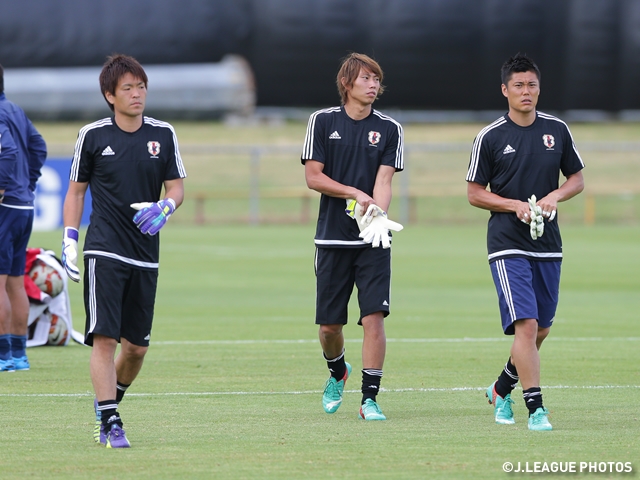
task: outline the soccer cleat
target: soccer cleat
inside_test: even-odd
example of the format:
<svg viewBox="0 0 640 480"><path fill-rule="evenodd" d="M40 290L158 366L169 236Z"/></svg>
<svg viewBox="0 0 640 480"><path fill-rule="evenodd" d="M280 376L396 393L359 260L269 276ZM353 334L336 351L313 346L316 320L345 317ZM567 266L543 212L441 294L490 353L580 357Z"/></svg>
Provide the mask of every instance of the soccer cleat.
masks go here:
<svg viewBox="0 0 640 480"><path fill-rule="evenodd" d="M106 435L104 427L102 423L101 412L97 408L98 406L97 399L94 399L94 407L96 418L94 428L94 442L101 444L106 445Z"/></svg>
<svg viewBox="0 0 640 480"><path fill-rule="evenodd" d="M7 359L9 360L0 360L0 372L14 372L15 370L15 366L12 358Z"/></svg>
<svg viewBox="0 0 640 480"><path fill-rule="evenodd" d="M119 424L113 423L109 432L106 437L106 448L128 448L131 446L125 435L125 432Z"/></svg>
<svg viewBox="0 0 640 480"><path fill-rule="evenodd" d="M552 430L552 426L548 420L548 416L549 412L546 408L540 407L534 413L529 415L528 426L529 430L538 431L548 431Z"/></svg>
<svg viewBox="0 0 640 480"><path fill-rule="evenodd" d="M342 402L343 393L346 382L351 373L352 369L351 365L345 361L346 367L344 377L338 382L332 375L326 382L322 398L322 402L325 412L331 414L336 412L340 406Z"/></svg>
<svg viewBox="0 0 640 480"><path fill-rule="evenodd" d="M365 420L369 421L382 420L386 420L386 416L382 412L379 406L373 399L367 398L364 403L361 407L359 413L359 418Z"/></svg>
<svg viewBox="0 0 640 480"><path fill-rule="evenodd" d="M487 397L489 404L494 405L495 422L499 424L514 424L515 422L513 412L511 405L514 403L509 393L503 398L498 395L495 389L495 382L490 386L488 387L485 396Z"/></svg>
<svg viewBox="0 0 640 480"><path fill-rule="evenodd" d="M13 357L13 361L14 365L16 371L21 370L29 370L30 368L30 364L26 355L25 355L21 357Z"/></svg>

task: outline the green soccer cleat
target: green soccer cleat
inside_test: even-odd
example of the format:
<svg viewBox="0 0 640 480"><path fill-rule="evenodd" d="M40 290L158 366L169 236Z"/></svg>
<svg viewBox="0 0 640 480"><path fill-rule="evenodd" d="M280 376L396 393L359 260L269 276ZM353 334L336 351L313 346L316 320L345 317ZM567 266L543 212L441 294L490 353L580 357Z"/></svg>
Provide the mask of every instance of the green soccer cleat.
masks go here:
<svg viewBox="0 0 640 480"><path fill-rule="evenodd" d="M487 397L489 404L494 405L495 422L499 424L514 424L515 422L512 407L513 401L510 394L508 394L503 398L498 395L495 389L495 382L490 386L488 387L485 396Z"/></svg>
<svg viewBox="0 0 640 480"><path fill-rule="evenodd" d="M386 416L382 412L379 406L373 399L367 398L364 403L361 407L359 413L359 418L364 420L371 421L376 421L386 420Z"/></svg>
<svg viewBox="0 0 640 480"><path fill-rule="evenodd" d="M339 381L332 377L327 380L324 390L322 400L323 407L326 413L331 414L336 412L342 403L343 392L346 381L351 374L352 368L350 364L345 362L346 366L344 377Z"/></svg>
<svg viewBox="0 0 640 480"><path fill-rule="evenodd" d="M97 399L94 399L94 409L96 417L94 428L94 439L95 443L106 445L106 434L105 429L102 423L101 417L101 413L98 409Z"/></svg>
<svg viewBox="0 0 640 480"><path fill-rule="evenodd" d="M534 413L529 416L528 425L529 430L536 431L548 431L552 430L552 426L548 420L549 411L546 408L540 407Z"/></svg>

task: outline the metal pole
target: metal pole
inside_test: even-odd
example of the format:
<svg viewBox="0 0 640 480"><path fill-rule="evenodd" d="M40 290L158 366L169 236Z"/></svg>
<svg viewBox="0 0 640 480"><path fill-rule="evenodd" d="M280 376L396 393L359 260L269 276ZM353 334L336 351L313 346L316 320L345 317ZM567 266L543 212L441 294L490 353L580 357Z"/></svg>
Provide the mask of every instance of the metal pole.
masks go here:
<svg viewBox="0 0 640 480"><path fill-rule="evenodd" d="M260 148L254 148L251 150L250 169L250 176L249 221L250 225L258 225L260 221L259 215L260 205L259 183L260 169L261 155L262 153Z"/></svg>

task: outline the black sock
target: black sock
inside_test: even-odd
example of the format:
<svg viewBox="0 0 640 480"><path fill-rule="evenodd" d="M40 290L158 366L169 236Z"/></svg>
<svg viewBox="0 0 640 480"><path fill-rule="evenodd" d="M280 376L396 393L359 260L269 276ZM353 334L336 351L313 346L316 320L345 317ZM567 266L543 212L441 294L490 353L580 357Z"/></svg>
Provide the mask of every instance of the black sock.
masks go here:
<svg viewBox="0 0 640 480"><path fill-rule="evenodd" d="M507 395L511 393L517 384L519 380L518 374L516 368L512 363L510 358L509 358L503 370L499 376L495 386L496 391L500 397L504 398Z"/></svg>
<svg viewBox="0 0 640 480"><path fill-rule="evenodd" d="M540 387L533 387L523 391L523 398L526 405L529 411L530 415L534 413L538 408L543 408L543 403L541 389Z"/></svg>
<svg viewBox="0 0 640 480"><path fill-rule="evenodd" d="M346 365L344 357L344 348L342 352L338 357L329 360L323 351L323 355L327 363L328 368L331 372L331 376L338 381L342 380L345 374L346 369Z"/></svg>
<svg viewBox="0 0 640 480"><path fill-rule="evenodd" d="M112 424L117 423L122 427L122 422L119 414L117 411L117 404L115 400L99 401L97 409L101 414L102 425L104 426L105 432L109 432Z"/></svg>
<svg viewBox="0 0 640 480"><path fill-rule="evenodd" d="M376 397L379 391L380 384L383 373L383 370L373 369L363 369L362 372L362 404L364 404L366 399L371 399L376 402Z"/></svg>
<svg viewBox="0 0 640 480"><path fill-rule="evenodd" d="M130 385L131 384L123 384L119 382L117 382L116 399L116 403L118 403L119 404L122 400L127 389Z"/></svg>

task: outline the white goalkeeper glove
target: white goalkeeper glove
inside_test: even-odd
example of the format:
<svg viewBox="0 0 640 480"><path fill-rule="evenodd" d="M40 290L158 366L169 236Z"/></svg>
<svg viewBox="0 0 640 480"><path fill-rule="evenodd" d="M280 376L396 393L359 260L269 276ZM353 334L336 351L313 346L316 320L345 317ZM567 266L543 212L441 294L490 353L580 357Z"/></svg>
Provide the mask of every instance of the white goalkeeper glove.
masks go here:
<svg viewBox="0 0 640 480"><path fill-rule="evenodd" d="M544 218L542 212L542 208L536 205L537 200L535 195L532 195L528 200L529 205L530 209L530 234L532 239L535 240L543 235L544 231Z"/></svg>
<svg viewBox="0 0 640 480"><path fill-rule="evenodd" d="M346 199L346 206L345 213L350 217L355 220L361 232L364 228L361 222L363 218L363 207L359 204L358 204L356 200L350 199Z"/></svg>
<svg viewBox="0 0 640 480"><path fill-rule="evenodd" d="M382 215L386 216L386 212L378 206L374 204L370 205L364 214L362 205L358 204L356 200L352 199L346 199L347 206L344 212L356 221L361 232L369 225L374 217L378 215Z"/></svg>
<svg viewBox="0 0 640 480"><path fill-rule="evenodd" d="M387 218L386 212L382 212L372 217L368 226L362 230L359 236L367 243L371 243L373 248L378 248L381 242L383 247L385 249L391 248L390 247L389 229L398 232L404 229L402 225Z"/></svg>
<svg viewBox="0 0 640 480"><path fill-rule="evenodd" d="M64 269L70 279L75 282L80 282L80 273L77 264L78 255L77 251L79 234L77 229L72 227L65 227L64 229L62 247L62 253L61 258Z"/></svg>

